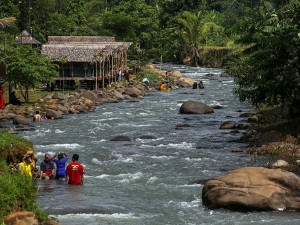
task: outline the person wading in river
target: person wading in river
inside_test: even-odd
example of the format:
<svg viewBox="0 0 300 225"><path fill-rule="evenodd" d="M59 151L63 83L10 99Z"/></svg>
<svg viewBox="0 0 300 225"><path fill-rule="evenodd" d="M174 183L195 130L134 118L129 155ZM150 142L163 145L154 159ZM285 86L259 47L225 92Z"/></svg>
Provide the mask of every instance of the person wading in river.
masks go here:
<svg viewBox="0 0 300 225"><path fill-rule="evenodd" d="M67 179L67 183L69 184L78 185L82 185L84 180L83 181L84 175L84 169L82 165L78 162L79 158L79 156L78 154L74 154L72 158L73 163L68 164L66 171Z"/></svg>
<svg viewBox="0 0 300 225"><path fill-rule="evenodd" d="M40 179L46 179L44 180L54 179L54 172L55 168L54 163L51 159L49 153L45 154L44 160L42 162L40 166Z"/></svg>

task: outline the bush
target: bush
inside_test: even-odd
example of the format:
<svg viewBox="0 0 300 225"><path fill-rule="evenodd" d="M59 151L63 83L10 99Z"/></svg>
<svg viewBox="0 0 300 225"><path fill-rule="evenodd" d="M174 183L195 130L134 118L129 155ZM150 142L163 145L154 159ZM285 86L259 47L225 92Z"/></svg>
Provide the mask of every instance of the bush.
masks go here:
<svg viewBox="0 0 300 225"><path fill-rule="evenodd" d="M5 161L9 161L8 158L10 157L12 161L18 154L23 155L28 151L32 151L33 146L32 142L21 137L16 135L4 132L0 132L0 157L2 157Z"/></svg>
<svg viewBox="0 0 300 225"><path fill-rule="evenodd" d="M1 198L0 205L0 222L6 216L11 213L17 211L30 211L34 212L37 216L39 220L43 220L47 218L47 217L44 213L40 211L36 203L36 198L35 196L36 190L33 179L27 176L23 176L16 172L11 172L3 159L0 158L0 200Z"/></svg>

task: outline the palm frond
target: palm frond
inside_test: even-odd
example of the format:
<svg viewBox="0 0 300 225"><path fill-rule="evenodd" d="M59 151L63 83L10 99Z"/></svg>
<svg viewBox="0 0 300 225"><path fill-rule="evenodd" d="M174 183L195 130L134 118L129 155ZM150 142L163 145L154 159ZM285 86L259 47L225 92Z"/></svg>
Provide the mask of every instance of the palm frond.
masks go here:
<svg viewBox="0 0 300 225"><path fill-rule="evenodd" d="M3 29L7 27L8 26L12 25L16 20L16 18L14 17L4 17L6 18L1 18L0 21L0 29Z"/></svg>

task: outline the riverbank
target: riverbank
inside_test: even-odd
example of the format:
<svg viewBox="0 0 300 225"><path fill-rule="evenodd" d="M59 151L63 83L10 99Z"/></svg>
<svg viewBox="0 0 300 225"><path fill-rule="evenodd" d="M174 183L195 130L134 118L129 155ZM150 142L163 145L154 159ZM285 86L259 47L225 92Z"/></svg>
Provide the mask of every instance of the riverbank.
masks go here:
<svg viewBox="0 0 300 225"><path fill-rule="evenodd" d="M16 132L35 129L32 119L35 113L39 112L44 120L59 119L66 115L93 112L96 106L111 103L116 103L124 100L131 101L142 100L148 92L158 91L161 83L167 80L174 86L189 87L195 82L192 79L182 78L180 72L174 71L169 72L157 68L153 65L147 65L139 73L132 75L129 82L125 81L114 83L112 83L105 88L94 90L64 91L65 92L58 91L50 92L39 99L34 96L33 99L37 99L31 104L23 104L20 106L7 105L5 109L0 111L0 129L13 133ZM150 80L146 82L142 80L146 78ZM34 95L33 91L30 95Z"/></svg>
<svg viewBox="0 0 300 225"><path fill-rule="evenodd" d="M300 139L299 141L300 133L300 118L291 118L283 112L283 109L278 107L274 107L270 108L266 108L256 109L256 112L252 119L250 128L247 134L242 139L248 142L250 146L246 152L251 155L256 156L263 156L269 158L267 165L261 165L271 168L281 168L295 173L299 175L300 173Z"/></svg>
<svg viewBox="0 0 300 225"><path fill-rule="evenodd" d="M11 197L18 197L14 192L6 192L5 187L9 187L11 182L7 177L11 177L21 181L21 185L14 181L18 185L10 190L18 191L20 187L19 196L20 202L16 201L14 206L7 204L8 207L1 207L1 214L0 221L10 213L16 212L22 210L34 212L40 222L47 219L47 215L40 211L35 202L35 194L36 190L32 181L28 182L24 182L24 177L19 175L16 171L17 163L17 158L22 156L30 152L35 155L31 142L27 143L25 139L20 138L19 136L7 133L17 133L23 131L30 130L34 131L37 124L32 121L33 116L37 110L42 116L43 120L61 119L70 114L77 114L93 112L97 106L112 103L116 103L124 100L129 102L142 100L148 92L158 91L160 83L166 79L166 71L157 69L153 66L149 66L143 72L133 76L130 82L121 82L114 84L107 88L94 91L86 90L81 90L78 92L57 92L48 93L45 97L38 99L31 104L22 104L22 106L16 106L8 105L5 110L0 111L0 122L2 126L3 133L0 139L1 141L5 139L4 137L9 137L2 149L3 149L1 156L1 171L5 171L1 175L1 196L4 196L4 193ZM179 80L180 72L174 72L168 76L173 85L176 80ZM26 194L27 189L31 189L30 206L24 205L27 201ZM144 83L140 81L146 77L151 79L151 83ZM16 146L9 146L12 141Z"/></svg>
<svg viewBox="0 0 300 225"><path fill-rule="evenodd" d="M41 211L37 205L36 200L36 189L35 184L31 177L24 176L19 173L13 166L18 163L18 158L23 156L24 154L29 153L33 154L33 147L32 142L18 136L8 133L0 132L0 200L0 222L2 222L6 216L12 213L20 211L31 211L36 215L36 219L41 222L45 221L49 218L45 213Z"/></svg>

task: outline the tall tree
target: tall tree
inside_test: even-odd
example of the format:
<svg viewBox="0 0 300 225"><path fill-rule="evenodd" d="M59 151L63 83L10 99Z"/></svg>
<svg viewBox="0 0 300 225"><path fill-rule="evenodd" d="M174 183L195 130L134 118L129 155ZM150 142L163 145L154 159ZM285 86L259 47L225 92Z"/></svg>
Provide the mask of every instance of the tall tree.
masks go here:
<svg viewBox="0 0 300 225"><path fill-rule="evenodd" d="M258 20L250 26L252 33L247 40L251 40L250 46L248 41L248 46L241 54L231 65L231 70L235 75L235 80L238 85L235 91L239 96L242 101L248 99L257 105L263 103L270 105L275 105L279 104L290 111L296 108L299 110L300 102L300 34L299 30L300 26L300 5L299 1L285 1L285 4L278 4L279 1L273 1L273 5L271 2L264 2L261 6L257 16Z"/></svg>
<svg viewBox="0 0 300 225"><path fill-rule="evenodd" d="M7 70L7 80L13 84L19 87L24 98L26 102L29 102L29 92L30 88L34 88L38 85L51 81L51 78L56 76L59 74L56 70L57 66L53 64L51 60L42 55L35 49L30 46L24 46L20 45L9 48L7 52L6 62Z"/></svg>

